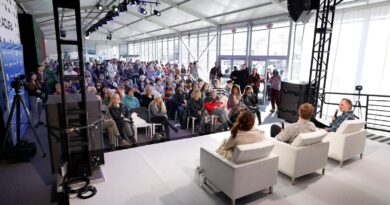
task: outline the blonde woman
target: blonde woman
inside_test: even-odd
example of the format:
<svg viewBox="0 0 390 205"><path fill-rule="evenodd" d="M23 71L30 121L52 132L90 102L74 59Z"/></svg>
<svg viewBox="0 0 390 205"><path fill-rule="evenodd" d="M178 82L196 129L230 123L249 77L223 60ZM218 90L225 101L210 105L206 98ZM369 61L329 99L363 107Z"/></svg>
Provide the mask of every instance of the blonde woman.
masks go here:
<svg viewBox="0 0 390 205"><path fill-rule="evenodd" d="M149 116L149 121L153 123L159 123L163 125L164 127L166 136L170 139L170 134L169 127L170 127L176 132L178 132L178 128L177 128L172 124L168 121L167 112L165 104L160 94L156 93L154 95L154 100L150 103L148 108Z"/></svg>
<svg viewBox="0 0 390 205"><path fill-rule="evenodd" d="M227 104L227 108L229 112L228 113L230 119L234 122L234 119L233 119L237 111L240 107L242 107L241 99L242 97L240 89L241 88L237 85L233 85L231 92L228 98Z"/></svg>
<svg viewBox="0 0 390 205"><path fill-rule="evenodd" d="M130 113L126 106L122 104L120 98L119 94L115 94L111 97L109 105L109 111L111 116L115 122L123 139L130 143L134 145L136 144L136 141L134 137L134 134L131 123Z"/></svg>

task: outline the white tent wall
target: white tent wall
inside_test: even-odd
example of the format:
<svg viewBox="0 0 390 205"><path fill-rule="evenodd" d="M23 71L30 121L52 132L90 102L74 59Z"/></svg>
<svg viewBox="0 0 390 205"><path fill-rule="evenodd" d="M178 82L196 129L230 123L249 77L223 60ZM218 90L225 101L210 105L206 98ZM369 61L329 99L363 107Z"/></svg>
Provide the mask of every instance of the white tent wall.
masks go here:
<svg viewBox="0 0 390 205"><path fill-rule="evenodd" d="M387 2L364 6L336 10L330 55L326 87L326 92L335 92L356 93L355 88L356 85L363 85L363 89L362 93L369 94L390 95L389 87L390 71L389 73L390 59L390 1ZM293 56L292 68L293 72L291 79L308 81L309 75L311 56L311 50L313 41L314 17L307 25L298 25L296 31ZM323 109L325 116L330 117L334 112L335 106L328 105ZM337 102L342 98L339 95L335 96L328 95L326 101ZM352 98L353 103L357 102L357 97Z"/></svg>

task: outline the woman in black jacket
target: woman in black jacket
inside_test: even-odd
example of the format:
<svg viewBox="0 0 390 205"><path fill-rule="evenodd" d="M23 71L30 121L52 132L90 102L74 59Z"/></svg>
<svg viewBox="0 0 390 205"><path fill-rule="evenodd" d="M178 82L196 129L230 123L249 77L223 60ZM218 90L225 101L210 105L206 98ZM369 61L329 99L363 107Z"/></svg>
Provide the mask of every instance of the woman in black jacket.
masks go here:
<svg viewBox="0 0 390 205"><path fill-rule="evenodd" d="M253 88L249 85L245 87L244 94L242 98L245 105L249 110L256 113L258 120L258 125L261 125L261 115L258 104L258 100L257 95L253 92Z"/></svg>
<svg viewBox="0 0 390 205"><path fill-rule="evenodd" d="M134 137L134 134L131 123L132 123L130 119L131 119L130 113L126 106L123 104L121 102L119 94L114 94L111 98L109 106L109 111L111 116L114 120L119 130L121 136L123 140L125 140L130 143L134 145L136 144L136 141Z"/></svg>
<svg viewBox="0 0 390 205"><path fill-rule="evenodd" d="M191 95L191 100L189 101L188 108L188 112L189 116L194 117L199 121L199 125L200 129L199 130L201 134L202 132L203 134L204 130L205 112L203 100L201 98L201 92L198 90L194 90Z"/></svg>

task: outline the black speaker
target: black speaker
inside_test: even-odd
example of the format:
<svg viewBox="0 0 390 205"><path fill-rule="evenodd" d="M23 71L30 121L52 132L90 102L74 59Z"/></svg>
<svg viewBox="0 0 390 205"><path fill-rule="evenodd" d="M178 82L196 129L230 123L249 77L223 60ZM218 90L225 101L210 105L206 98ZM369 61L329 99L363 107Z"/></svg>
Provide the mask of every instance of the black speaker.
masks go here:
<svg viewBox="0 0 390 205"><path fill-rule="evenodd" d="M60 165L62 148L61 139L61 132L63 132L62 123L62 109L61 96L50 95L46 104L46 114L48 134L50 148L51 166L53 173L59 173L59 169ZM103 127L102 120L96 124L97 126L89 129L90 134L89 135L89 163L92 167L91 168L97 167L104 164L104 152L103 131ZM89 125L100 120L102 116L101 115L101 102L97 99L96 95L91 94L87 94L87 102L88 124ZM73 107L77 107L79 102L81 102L81 94L67 94L66 96L68 109L71 109ZM82 156L74 155L75 160L84 160ZM71 124L72 119L68 120Z"/></svg>
<svg viewBox="0 0 390 205"><path fill-rule="evenodd" d="M299 117L299 113L298 113L300 105L307 102L308 100L308 85L304 83L298 82L282 82L281 86L280 97L280 104L278 110L278 117L284 119L289 122L295 122L297 121Z"/></svg>
<svg viewBox="0 0 390 205"><path fill-rule="evenodd" d="M304 22L308 22L310 18L313 14L312 10L316 10L319 6L320 2L319 0L288 0L287 3L289 14L292 20L296 22L300 21Z"/></svg>

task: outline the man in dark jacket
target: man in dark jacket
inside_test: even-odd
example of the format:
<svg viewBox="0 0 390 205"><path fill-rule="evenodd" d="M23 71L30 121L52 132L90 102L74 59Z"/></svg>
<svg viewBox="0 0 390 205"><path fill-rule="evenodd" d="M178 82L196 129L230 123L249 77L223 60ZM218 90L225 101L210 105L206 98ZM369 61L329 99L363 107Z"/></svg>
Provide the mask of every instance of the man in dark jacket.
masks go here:
<svg viewBox="0 0 390 205"><path fill-rule="evenodd" d="M244 89L247 84L248 79L250 74L249 71L245 65L245 64L241 67L243 68L239 71L239 75L238 79L240 83L239 82L240 86L240 89L243 90L244 90Z"/></svg>

